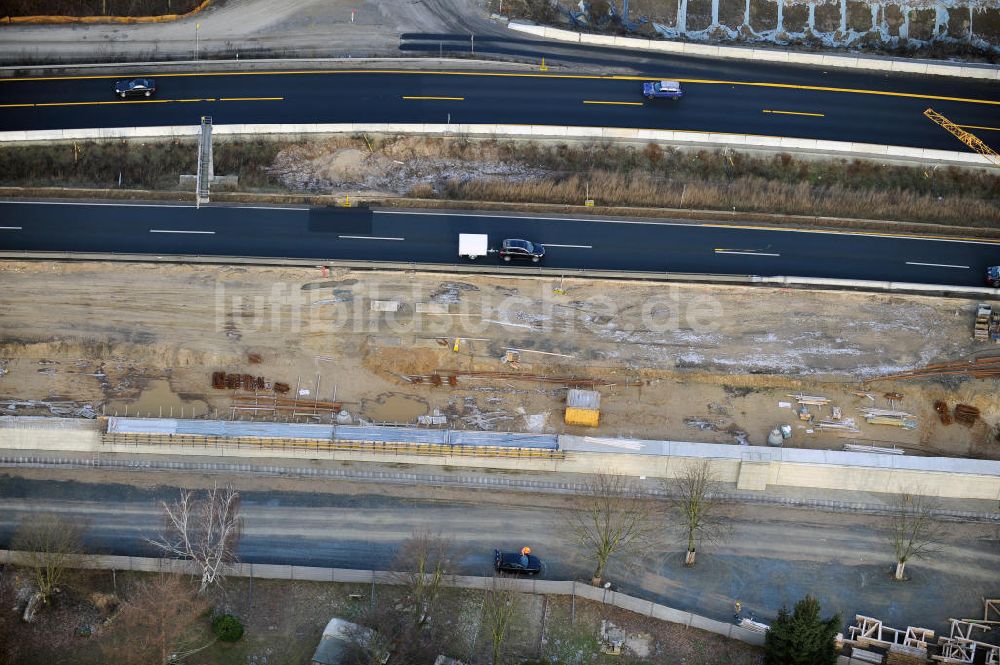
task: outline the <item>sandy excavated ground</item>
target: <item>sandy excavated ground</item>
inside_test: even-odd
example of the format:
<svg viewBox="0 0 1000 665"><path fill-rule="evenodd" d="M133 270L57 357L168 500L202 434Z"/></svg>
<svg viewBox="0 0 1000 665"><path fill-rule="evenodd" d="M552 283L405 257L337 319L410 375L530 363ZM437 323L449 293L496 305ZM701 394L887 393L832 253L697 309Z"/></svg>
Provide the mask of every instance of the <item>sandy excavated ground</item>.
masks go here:
<svg viewBox="0 0 1000 665"><path fill-rule="evenodd" d="M910 453L1000 458L1000 405L994 398L997 381L948 379L873 382L865 387L877 401L851 394L875 376L992 349L972 343L973 300L726 286L654 284L620 281L538 279L337 270L327 275L316 269L11 261L0 264L0 414L96 413L229 417L233 393L211 388L212 371L248 373L310 391L309 399L340 400L354 419L407 424L438 410L453 428L556 432L731 443L743 431L757 445L777 423L791 423L794 435L785 445L839 449L848 441L902 446ZM563 425L564 385L537 381L530 376L572 376L602 379L617 384L602 388L601 423L597 430ZM826 396L859 424L860 433L808 431L791 410L778 405L796 392ZM883 394L895 391L905 396L894 405L917 416L918 427L911 431L865 423L857 409L862 406L890 407ZM931 407L936 399L978 406L984 419L972 427L941 425ZM446 378L455 371L518 372L527 378L458 378L452 387ZM443 386L409 383L401 375L444 376ZM517 369L500 361L508 348L522 349ZM398 302L397 312L373 311L372 301ZM831 416L829 408L813 409L818 418Z"/></svg>
<svg viewBox="0 0 1000 665"><path fill-rule="evenodd" d="M4 38L0 44L0 61L8 63L30 60L68 59L78 62L91 62L119 58L186 59L194 56L196 28L198 33L198 54L200 58L249 56L257 52L308 57L361 57L397 55L400 35L406 33L484 33L502 30L489 21L487 12L478 0L282 0L224 0L191 17L173 22L129 25L112 24L24 25L4 26Z"/></svg>

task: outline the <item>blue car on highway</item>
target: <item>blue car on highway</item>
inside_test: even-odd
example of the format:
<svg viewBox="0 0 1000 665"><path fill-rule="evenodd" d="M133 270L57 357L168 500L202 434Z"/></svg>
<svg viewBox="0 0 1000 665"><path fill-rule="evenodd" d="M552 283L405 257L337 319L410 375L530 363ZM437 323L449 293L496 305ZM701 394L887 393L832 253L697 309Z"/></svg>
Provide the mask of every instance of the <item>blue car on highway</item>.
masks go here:
<svg viewBox="0 0 1000 665"><path fill-rule="evenodd" d="M651 100L661 98L666 99L679 100L683 95L680 82L663 80L662 81L648 82L643 82L643 93L646 98Z"/></svg>

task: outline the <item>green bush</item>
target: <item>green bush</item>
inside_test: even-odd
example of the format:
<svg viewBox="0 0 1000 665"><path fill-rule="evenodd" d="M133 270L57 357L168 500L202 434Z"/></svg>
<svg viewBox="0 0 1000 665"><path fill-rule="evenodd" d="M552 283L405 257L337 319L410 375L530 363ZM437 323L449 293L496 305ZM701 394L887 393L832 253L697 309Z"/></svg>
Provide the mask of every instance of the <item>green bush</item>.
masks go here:
<svg viewBox="0 0 1000 665"><path fill-rule="evenodd" d="M229 614L216 616L212 623L212 629L219 639L225 642L234 642L240 639L244 632L244 628L240 621L234 616Z"/></svg>

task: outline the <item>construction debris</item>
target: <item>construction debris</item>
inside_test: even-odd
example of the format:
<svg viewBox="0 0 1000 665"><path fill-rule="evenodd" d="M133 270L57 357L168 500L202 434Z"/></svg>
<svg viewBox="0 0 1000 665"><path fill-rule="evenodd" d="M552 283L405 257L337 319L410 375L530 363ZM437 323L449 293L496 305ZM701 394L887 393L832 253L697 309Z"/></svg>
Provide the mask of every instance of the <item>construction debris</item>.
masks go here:
<svg viewBox="0 0 1000 665"><path fill-rule="evenodd" d="M887 425L899 427L906 429L914 429L918 426L914 415L903 411L880 409L868 407L861 409L867 423L878 425Z"/></svg>
<svg viewBox="0 0 1000 665"><path fill-rule="evenodd" d="M987 342L992 340L995 344L1000 344L1000 311L994 311L991 305L987 304L980 304L977 309L976 317L974 325L974 340L978 342Z"/></svg>
<svg viewBox="0 0 1000 665"><path fill-rule="evenodd" d="M892 448L873 446L875 445L845 444L843 450L851 452L861 452L883 454L904 455L905 451L894 446Z"/></svg>
<svg viewBox="0 0 1000 665"><path fill-rule="evenodd" d="M825 406L831 401L827 398L819 396L812 396L800 394L788 394L787 396L796 399L798 404L802 405Z"/></svg>
<svg viewBox="0 0 1000 665"><path fill-rule="evenodd" d="M820 421L814 426L818 429L823 430L838 430L858 433L860 431L857 427L853 418L847 418L842 420L826 419Z"/></svg>
<svg viewBox="0 0 1000 665"><path fill-rule="evenodd" d="M954 411L954 419L958 422L968 427L972 427L979 418L980 416L980 410L976 407L963 404L956 404Z"/></svg>
<svg viewBox="0 0 1000 665"><path fill-rule="evenodd" d="M212 373L212 384L214 389L225 389L254 391L271 389L263 377L257 377L247 374L243 374L227 373L219 371Z"/></svg>

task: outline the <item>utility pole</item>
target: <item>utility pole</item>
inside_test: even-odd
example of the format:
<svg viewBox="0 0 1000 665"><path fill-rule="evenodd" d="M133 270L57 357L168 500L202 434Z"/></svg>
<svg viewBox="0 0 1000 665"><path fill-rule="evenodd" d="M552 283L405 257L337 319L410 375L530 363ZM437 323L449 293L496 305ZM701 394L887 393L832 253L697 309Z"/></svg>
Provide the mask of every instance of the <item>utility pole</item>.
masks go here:
<svg viewBox="0 0 1000 665"><path fill-rule="evenodd" d="M195 60L198 60L199 52L199 39L200 23L196 23L196 28L195 51L194 56L195 54Z"/></svg>

